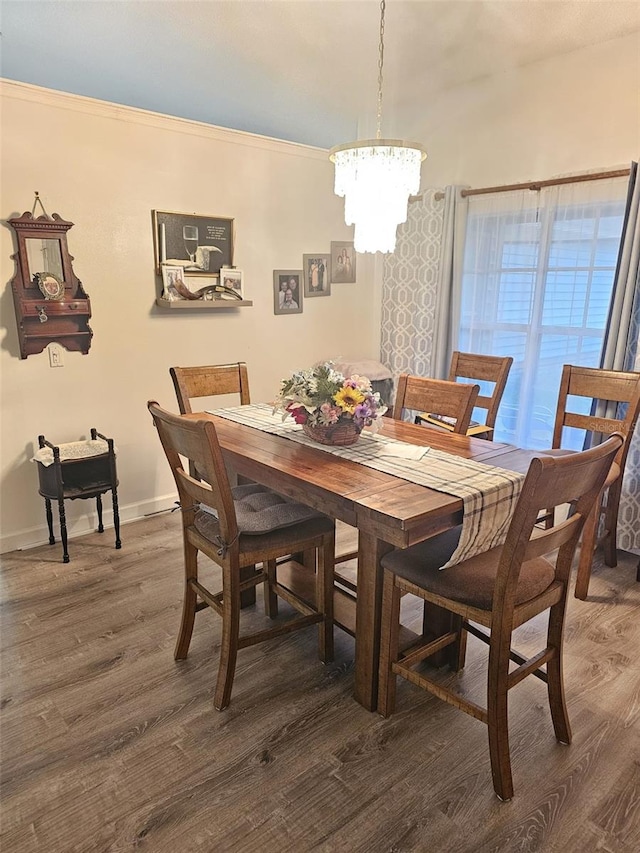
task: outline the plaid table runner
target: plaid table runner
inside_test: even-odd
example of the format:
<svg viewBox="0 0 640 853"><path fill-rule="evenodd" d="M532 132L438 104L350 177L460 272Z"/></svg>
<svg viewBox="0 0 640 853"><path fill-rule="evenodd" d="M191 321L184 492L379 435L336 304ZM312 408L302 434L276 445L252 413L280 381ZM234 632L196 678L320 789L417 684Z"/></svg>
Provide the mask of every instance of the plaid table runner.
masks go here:
<svg viewBox="0 0 640 853"><path fill-rule="evenodd" d="M289 418L283 422L280 415L273 415L271 407L265 404L254 404L245 406L208 411L214 415L321 450L397 477L462 499L464 506L462 532L458 547L443 569L503 543L524 479L524 475L439 451L428 447L420 448L379 434L375 435L365 430L356 444L348 447L335 447L318 444L304 434L301 428ZM401 458L408 455L414 458Z"/></svg>

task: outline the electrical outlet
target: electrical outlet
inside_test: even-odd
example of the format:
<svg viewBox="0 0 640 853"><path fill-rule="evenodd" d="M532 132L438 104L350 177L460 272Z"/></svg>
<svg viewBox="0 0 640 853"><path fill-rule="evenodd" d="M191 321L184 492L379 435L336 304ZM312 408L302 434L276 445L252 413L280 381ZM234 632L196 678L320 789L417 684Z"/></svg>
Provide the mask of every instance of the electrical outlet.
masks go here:
<svg viewBox="0 0 640 853"><path fill-rule="evenodd" d="M64 349L59 343L49 343L48 348L50 367L64 367Z"/></svg>

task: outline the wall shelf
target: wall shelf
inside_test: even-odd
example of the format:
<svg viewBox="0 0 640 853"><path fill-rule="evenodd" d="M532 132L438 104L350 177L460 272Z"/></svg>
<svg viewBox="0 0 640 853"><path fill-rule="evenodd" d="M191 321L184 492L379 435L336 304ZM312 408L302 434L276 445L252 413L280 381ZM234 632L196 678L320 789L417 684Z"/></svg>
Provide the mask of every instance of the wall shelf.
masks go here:
<svg viewBox="0 0 640 853"><path fill-rule="evenodd" d="M164 310L182 310L186 309L205 310L221 310L249 306L253 305L252 300L239 300L235 299L229 300L224 299L210 300L181 300L171 301L158 297L155 301L156 306Z"/></svg>

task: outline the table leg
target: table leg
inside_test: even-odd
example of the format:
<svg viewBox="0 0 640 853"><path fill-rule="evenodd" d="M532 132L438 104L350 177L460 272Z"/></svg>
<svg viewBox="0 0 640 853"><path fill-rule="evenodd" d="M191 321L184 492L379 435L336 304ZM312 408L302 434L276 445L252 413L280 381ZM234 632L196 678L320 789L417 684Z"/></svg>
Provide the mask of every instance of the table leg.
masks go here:
<svg viewBox="0 0 640 853"><path fill-rule="evenodd" d="M357 582L356 619L355 680L354 698L368 710L373 711L377 709L377 697L383 572L379 560L394 547L360 530L359 535Z"/></svg>
<svg viewBox="0 0 640 853"><path fill-rule="evenodd" d="M240 605L241 609L252 606L256 603L256 587L254 586L244 590L240 594ZM240 577L240 582L250 579L255 573L255 565L251 565L241 568L239 573Z"/></svg>
<svg viewBox="0 0 640 853"><path fill-rule="evenodd" d="M422 633L426 640L434 640L450 632L460 632L459 640L428 658L428 662L435 666L440 667L447 665L456 672L465 667L467 632L462 630L462 618L434 604L424 602L423 613L423 626Z"/></svg>

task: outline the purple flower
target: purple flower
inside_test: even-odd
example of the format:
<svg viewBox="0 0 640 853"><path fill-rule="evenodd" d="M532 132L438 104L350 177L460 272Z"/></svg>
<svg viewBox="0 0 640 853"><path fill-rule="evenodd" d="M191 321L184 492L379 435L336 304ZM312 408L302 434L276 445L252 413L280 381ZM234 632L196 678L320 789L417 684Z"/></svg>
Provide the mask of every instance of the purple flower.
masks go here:
<svg viewBox="0 0 640 853"><path fill-rule="evenodd" d="M354 420L363 425L367 426L371 425L375 411L367 401L366 399L364 402L356 406L354 413Z"/></svg>

